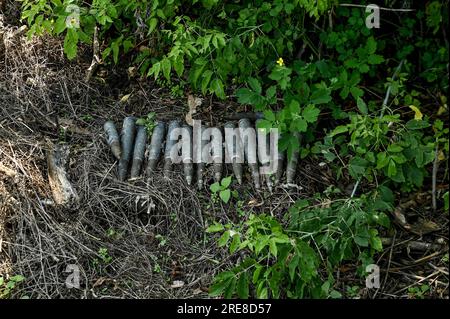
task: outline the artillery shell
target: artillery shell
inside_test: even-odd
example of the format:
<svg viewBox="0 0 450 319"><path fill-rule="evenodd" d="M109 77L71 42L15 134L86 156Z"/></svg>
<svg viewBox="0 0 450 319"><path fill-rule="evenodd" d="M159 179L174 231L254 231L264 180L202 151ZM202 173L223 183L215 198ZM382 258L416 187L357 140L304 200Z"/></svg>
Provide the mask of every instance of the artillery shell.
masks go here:
<svg viewBox="0 0 450 319"><path fill-rule="evenodd" d="M286 172L286 176L287 184L292 184L294 180L298 163L299 155L299 150L295 150L292 154L291 158L288 159L287 167ZM299 133L295 131L294 135L299 141L300 142L301 137Z"/></svg>
<svg viewBox="0 0 450 319"><path fill-rule="evenodd" d="M131 158L133 149L136 130L136 117L126 117L124 120L121 135L121 144L122 150L121 157L119 163L119 180L123 181L126 179L129 162Z"/></svg>
<svg viewBox="0 0 450 319"><path fill-rule="evenodd" d="M254 120L263 119L264 117L263 113L261 112L240 112L242 113L238 113L227 116L225 118L229 120L234 120L249 119Z"/></svg>
<svg viewBox="0 0 450 319"><path fill-rule="evenodd" d="M264 134L263 130L258 128L260 122L259 118L256 122L256 126L258 134L258 140L257 138L258 147L258 158L261 165L265 170L269 170L270 166L270 155L266 153L270 150L270 134ZM273 184L271 180L271 174L266 172L261 176L266 182L269 189L271 191Z"/></svg>
<svg viewBox="0 0 450 319"><path fill-rule="evenodd" d="M277 165L275 177L275 184L278 184L283 174L284 163L285 157L285 152L278 150L277 159Z"/></svg>
<svg viewBox="0 0 450 319"><path fill-rule="evenodd" d="M244 118L239 121L240 136L246 162L248 163L254 184L256 189L260 189L260 180L259 169L257 161L256 144L256 136L255 132L251 126L250 119Z"/></svg>
<svg viewBox="0 0 450 319"><path fill-rule="evenodd" d="M165 157L164 170L164 174L167 178L169 174L172 170L172 155L171 153L173 148L176 144L178 141L179 136L171 138L173 132L180 127L180 123L178 120L174 120L169 123L169 125L166 140L165 152L164 157Z"/></svg>
<svg viewBox="0 0 450 319"><path fill-rule="evenodd" d="M221 130L218 128L213 128L211 129L212 137L211 143L212 147L212 154L214 173L214 179L217 183L221 180L223 167L223 143L222 145L223 138Z"/></svg>
<svg viewBox="0 0 450 319"><path fill-rule="evenodd" d="M193 175L193 160L192 137L192 127L186 124L183 125L182 148L182 154L183 168L186 180L188 185L192 185Z"/></svg>
<svg viewBox="0 0 450 319"><path fill-rule="evenodd" d="M158 121L153 131L149 148L149 155L147 169L147 175L150 175L155 169L161 154L163 141L166 127L165 123L161 121Z"/></svg>
<svg viewBox="0 0 450 319"><path fill-rule="evenodd" d="M203 174L205 167L205 159L203 158L203 154L200 160L197 164L197 169L196 173L197 177L197 185L200 190L203 186ZM202 154L206 144L208 142L207 141L203 139L203 134L205 130L205 128L206 127L202 126L200 131L201 133L201 144L200 142L201 148L201 153L199 154Z"/></svg>
<svg viewBox="0 0 450 319"><path fill-rule="evenodd" d="M133 158L131 170L131 175L130 173L131 178L137 178L140 174L141 169L144 158L146 145L147 141L147 131L145 127L145 126L141 125L137 126L137 133L135 141L134 149L133 154Z"/></svg>
<svg viewBox="0 0 450 319"><path fill-rule="evenodd" d="M240 138L238 133L236 134L226 134L225 140L227 152L232 162L233 171L236 178L239 184L242 184L242 177L243 169L242 165L243 161L243 157ZM235 129L235 125L231 122L228 122L224 125L225 129L231 130L231 131Z"/></svg>
<svg viewBox="0 0 450 319"><path fill-rule="evenodd" d="M119 136L115 126L114 122L110 121L106 121L104 125L104 130L107 135L107 142L113 154L116 159L120 160L121 154L121 149Z"/></svg>

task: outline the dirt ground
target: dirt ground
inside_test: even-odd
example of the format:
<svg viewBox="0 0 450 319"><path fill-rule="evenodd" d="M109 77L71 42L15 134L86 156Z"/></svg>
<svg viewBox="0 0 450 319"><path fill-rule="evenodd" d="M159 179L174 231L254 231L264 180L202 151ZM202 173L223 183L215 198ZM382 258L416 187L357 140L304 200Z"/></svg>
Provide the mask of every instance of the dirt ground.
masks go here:
<svg viewBox="0 0 450 319"><path fill-rule="evenodd" d="M28 40L10 6L5 10L0 7L0 275L6 278L19 274L26 278L14 291L12 297L49 298L206 298L209 282L223 267L235 263L240 256L230 257L216 245L215 240L204 234L205 226L215 220L239 220L236 207L211 203L209 191L187 186L181 174L175 173L169 181L158 172L149 180L142 178L125 184L116 180L117 166L106 144L102 126L106 120L114 120L119 126L126 115L144 116L150 112L156 112L158 119L184 118L188 109L185 98L175 98L149 81L128 75L126 71L103 65L91 81L85 82L85 75L91 59L90 48L85 48L76 61L69 62L64 58L61 40L45 38ZM379 257L378 264L384 267L381 289L375 290L359 289L353 297L370 298L410 297L407 289L419 281L431 286L428 296L438 298L448 297L448 215L431 213L429 194L424 192L417 201L419 206L407 209L408 216L428 218L441 228L423 237L396 227L389 236L394 239ZM302 165L296 181L302 188L289 190L279 187L272 192L254 190L247 175L245 185L237 188L243 199L242 209L250 213L263 211L281 215L295 200L309 196L336 182L328 168L306 160ZM51 204L52 195L48 182L46 156L50 142L67 144L70 150L69 177L80 197L79 204L69 208L60 208ZM213 101L204 101L197 115L210 125L219 124L233 105L221 105ZM341 267L337 289L365 285L354 274L355 264ZM66 284L74 267L80 271L80 288L69 289ZM411 240L434 243L433 247L420 250L411 249ZM207 186L212 181L212 173L208 172Z"/></svg>

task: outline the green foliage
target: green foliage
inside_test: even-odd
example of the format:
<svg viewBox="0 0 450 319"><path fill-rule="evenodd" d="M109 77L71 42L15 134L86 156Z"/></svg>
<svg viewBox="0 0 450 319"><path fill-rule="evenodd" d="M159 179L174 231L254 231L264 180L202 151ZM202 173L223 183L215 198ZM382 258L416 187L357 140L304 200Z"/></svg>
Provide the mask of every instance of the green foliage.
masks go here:
<svg viewBox="0 0 450 319"><path fill-rule="evenodd" d="M338 126L326 136L323 143L318 142L312 151L323 155L330 162L336 162L340 164L343 159L349 158L347 169L350 176L357 180L364 178L372 182L375 178L379 180L385 178L401 185L406 190L412 187L421 187L427 172L425 167L433 161L435 156L435 141L433 137L426 136L424 131L431 126L427 121L411 119L404 125L398 115L387 115L373 118L358 114L352 114L349 124Z"/></svg>
<svg viewBox="0 0 450 319"><path fill-rule="evenodd" d="M149 136L151 136L154 128L156 125L156 121L155 116L156 116L155 112L149 112L146 117L138 119L136 122L137 125L143 125L146 129L147 132Z"/></svg>
<svg viewBox="0 0 450 319"><path fill-rule="evenodd" d="M218 241L219 246L227 246L231 255L242 250L248 257L233 268L217 275L210 291L211 296L223 295L226 299L235 296L242 298L254 297L259 298L329 298L341 296L333 287L335 281L334 274L338 266L346 260L360 260L359 274L363 275L365 266L373 262L372 255L382 250L382 245L376 226L390 227L389 219L385 212L392 209L391 199L379 191L368 197L349 200L337 200L331 203L327 199L312 205L307 201L301 200L291 207L286 216L286 224L281 224L275 217L264 214L252 215L240 225L215 223L206 230L211 233L218 232L222 234Z"/></svg>
<svg viewBox="0 0 450 319"><path fill-rule="evenodd" d="M15 275L6 279L2 276L0 276L0 299L6 299L10 297L12 292L14 291L19 283L25 280L24 276L19 275Z"/></svg>
<svg viewBox="0 0 450 319"><path fill-rule="evenodd" d="M408 288L408 295L410 299L423 299L425 298L425 294L430 290L430 287L428 285L424 284L423 285L411 287Z"/></svg>
<svg viewBox="0 0 450 319"><path fill-rule="evenodd" d="M232 181L232 177L228 175L228 177L223 178L220 183L216 182L210 185L210 189L212 193L212 198L214 202L216 202L218 196L225 204L228 203L232 195L235 197L237 196L236 192L231 191L230 186Z"/></svg>

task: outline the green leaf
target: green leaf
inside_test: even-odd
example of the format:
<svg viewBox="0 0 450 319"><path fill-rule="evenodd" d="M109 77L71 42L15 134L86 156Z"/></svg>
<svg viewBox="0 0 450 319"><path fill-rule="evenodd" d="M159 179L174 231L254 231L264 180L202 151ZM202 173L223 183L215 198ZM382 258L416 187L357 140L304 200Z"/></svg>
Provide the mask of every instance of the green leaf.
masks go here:
<svg viewBox="0 0 450 319"><path fill-rule="evenodd" d="M295 132L295 131L302 132L306 132L307 130L308 125L306 121L302 118L304 117L300 117L293 120L290 127L290 131Z"/></svg>
<svg viewBox="0 0 450 319"><path fill-rule="evenodd" d="M362 236L358 235L354 237L354 240L357 245L363 247L368 247L369 245L369 241L368 237L364 236Z"/></svg>
<svg viewBox="0 0 450 319"><path fill-rule="evenodd" d="M64 51L67 56L68 59L71 60L75 58L77 54L77 47L78 41L79 39L78 34L75 29L68 29L64 40Z"/></svg>
<svg viewBox="0 0 450 319"><path fill-rule="evenodd" d="M320 111L318 108L311 104L304 108L302 112L303 117L307 122L312 123L316 122Z"/></svg>
<svg viewBox="0 0 450 319"><path fill-rule="evenodd" d="M252 77L249 77L247 81L250 86L255 93L261 94L262 90L262 88L260 82L256 79Z"/></svg>
<svg viewBox="0 0 450 319"><path fill-rule="evenodd" d="M164 77L169 81L172 79L170 79L171 67L171 62L168 58L164 58L161 62L161 65Z"/></svg>
<svg viewBox="0 0 450 319"><path fill-rule="evenodd" d="M237 284L237 291L239 298L244 299L248 299L249 293L249 285L247 272L243 272L240 277Z"/></svg>
<svg viewBox="0 0 450 319"><path fill-rule="evenodd" d="M149 70L147 75L149 76L153 74L155 81L158 77L160 72L161 67L161 63L159 62L158 62L154 64L153 65Z"/></svg>
<svg viewBox="0 0 450 319"><path fill-rule="evenodd" d="M184 59L181 55L177 57L173 63L173 66L178 76L181 77L183 75L184 71Z"/></svg>
<svg viewBox="0 0 450 319"><path fill-rule="evenodd" d="M226 245L230 237L230 231L228 230L226 231L225 231L219 239L218 242L218 246L221 247Z"/></svg>
<svg viewBox="0 0 450 319"><path fill-rule="evenodd" d="M400 145L396 144L390 144L387 149L388 152L394 153L398 153L402 151L403 149Z"/></svg>
<svg viewBox="0 0 450 319"><path fill-rule="evenodd" d="M66 17L64 16L60 16L56 21L54 27L55 28L54 30L58 36L60 34L67 28L66 20Z"/></svg>
<svg viewBox="0 0 450 319"><path fill-rule="evenodd" d="M292 100L289 105L289 112L290 110L291 114L295 114L296 115L300 114L300 105L298 101L294 100Z"/></svg>
<svg viewBox="0 0 450 319"><path fill-rule="evenodd" d="M256 267L255 265L255 269L253 273L252 280L253 285L254 283L255 285L258 280L260 275L260 274L263 269L264 268L260 265L258 263Z"/></svg>
<svg viewBox="0 0 450 319"><path fill-rule="evenodd" d="M232 176L228 176L228 177L222 179L221 184L223 189L225 189L229 187L231 183L232 179Z"/></svg>
<svg viewBox="0 0 450 319"><path fill-rule="evenodd" d="M373 54L369 56L367 61L368 61L369 64L376 65L381 63L384 62L384 59L381 55Z"/></svg>
<svg viewBox="0 0 450 319"><path fill-rule="evenodd" d="M358 87L355 86L350 88L350 92L354 98L354 99L358 99L360 97L364 95L364 91Z"/></svg>
<svg viewBox="0 0 450 319"><path fill-rule="evenodd" d="M381 152L377 154L377 164L376 169L380 169L388 165L389 161L389 157L388 159L386 152Z"/></svg>
<svg viewBox="0 0 450 319"><path fill-rule="evenodd" d="M367 164L368 166L368 161L360 157L354 157L349 163L349 171L350 175L356 179L357 179L363 176L366 170Z"/></svg>
<svg viewBox="0 0 450 319"><path fill-rule="evenodd" d="M216 223L208 227L205 231L205 232L210 233L218 232L224 230L224 226L221 224L216 222Z"/></svg>
<svg viewBox="0 0 450 319"><path fill-rule="evenodd" d="M278 251L276 242L273 237L269 242L269 250L272 255L276 258L277 256Z"/></svg>
<svg viewBox="0 0 450 319"><path fill-rule="evenodd" d="M341 126L337 126L329 135L330 137L334 137L336 135L347 132L348 130L348 126L346 125L339 125Z"/></svg>
<svg viewBox="0 0 450 319"><path fill-rule="evenodd" d="M210 188L211 192L216 193L222 189L222 188L219 183L220 182L217 182L213 183L211 186L210 184Z"/></svg>
<svg viewBox="0 0 450 319"><path fill-rule="evenodd" d="M157 25L158 21L156 18L151 18L148 23L149 30L148 31L148 35L150 35L155 29Z"/></svg>
<svg viewBox="0 0 450 319"><path fill-rule="evenodd" d="M423 120L418 120L412 119L406 123L406 127L411 130L417 130L426 128L430 126L431 125L427 122Z"/></svg>
<svg viewBox="0 0 450 319"><path fill-rule="evenodd" d="M391 159L389 162L388 167L388 177L393 177L397 174L397 170L395 162Z"/></svg>
<svg viewBox="0 0 450 319"><path fill-rule="evenodd" d="M368 109L366 104L363 99L362 100L359 96L357 99L357 106L359 110L362 114L367 115L368 113Z"/></svg>
<svg viewBox="0 0 450 319"><path fill-rule="evenodd" d="M291 282L295 282L294 281L295 272L299 262L299 256L298 254L294 254L294 255L289 263L288 267L289 269L289 274Z"/></svg>
<svg viewBox="0 0 450 319"><path fill-rule="evenodd" d="M377 44L376 40L372 36L367 39L366 48L368 54L372 54L376 52Z"/></svg>
<svg viewBox="0 0 450 319"><path fill-rule="evenodd" d="M321 88L322 89L316 89L312 94L310 98L310 103L313 104L323 104L327 103L331 101L331 98L329 90Z"/></svg>
<svg viewBox="0 0 450 319"><path fill-rule="evenodd" d="M228 203L229 200L231 196L231 191L228 189L220 191L219 195L222 200L224 203Z"/></svg>
<svg viewBox="0 0 450 319"><path fill-rule="evenodd" d="M203 75L201 84L201 88L202 94L206 94L208 87L208 83L209 85L211 77L213 74L214 73L210 70L206 70Z"/></svg>
<svg viewBox="0 0 450 319"><path fill-rule="evenodd" d="M238 250L239 247L241 243L239 234L236 234L232 236L232 241L229 249L231 254Z"/></svg>
<svg viewBox="0 0 450 319"><path fill-rule="evenodd" d="M211 89L216 95L218 97L221 99L225 99L226 98L222 81L218 78L214 78L211 83Z"/></svg>

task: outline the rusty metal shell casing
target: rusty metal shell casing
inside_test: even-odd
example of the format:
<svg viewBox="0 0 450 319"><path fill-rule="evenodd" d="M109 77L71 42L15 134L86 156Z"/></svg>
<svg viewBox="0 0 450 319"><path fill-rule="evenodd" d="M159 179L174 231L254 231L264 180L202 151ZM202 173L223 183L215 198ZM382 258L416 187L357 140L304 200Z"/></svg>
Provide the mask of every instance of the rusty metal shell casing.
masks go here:
<svg viewBox="0 0 450 319"><path fill-rule="evenodd" d="M200 158L198 163L197 161L197 169L196 173L197 177L197 183L198 189L202 189L204 181L203 180L203 175L205 168L206 164L205 163L206 159L204 158L203 157L203 152L208 141L203 139L203 135L205 131L205 126L201 126L200 133L201 134L200 139L201 137L200 144Z"/></svg>
<svg viewBox="0 0 450 319"><path fill-rule="evenodd" d="M132 155L136 130L136 118L131 116L125 118L123 124L121 135L121 144L122 152L121 157L119 163L119 180L124 181L126 178L130 159Z"/></svg>
<svg viewBox="0 0 450 319"><path fill-rule="evenodd" d="M180 135L174 136L174 132L178 130L180 127L180 121L176 120L172 120L169 124L167 132L165 149L164 158L165 159L164 166L164 174L167 178L173 167L172 157L174 154L175 150L173 150L177 143Z"/></svg>
<svg viewBox="0 0 450 319"><path fill-rule="evenodd" d="M130 176L131 178L135 178L139 177L141 170L142 164L144 160L146 144L147 142L147 131L145 126L139 125L137 127L137 134L135 139L135 143L134 147L132 164Z"/></svg>
<svg viewBox="0 0 450 319"><path fill-rule="evenodd" d="M194 172L193 163L193 159L192 138L193 132L192 127L187 124L183 124L182 129L183 127L182 138L182 155L183 169L186 181L188 185L191 185L193 180L193 170Z"/></svg>
<svg viewBox="0 0 450 319"><path fill-rule="evenodd" d="M156 168L158 162L161 155L165 132L166 130L166 124L162 121L157 121L154 129L152 134L151 141L149 146L147 170L148 177Z"/></svg>
<svg viewBox="0 0 450 319"><path fill-rule="evenodd" d="M107 136L107 142L110 147L112 153L117 160L120 160L121 156L121 148L119 135L115 126L114 122L110 121L108 121L104 123L104 130Z"/></svg>
<svg viewBox="0 0 450 319"><path fill-rule="evenodd" d="M222 132L219 128L215 127L211 129L212 136L211 143L212 153L212 157L214 172L214 180L219 183L222 177L223 163L223 137Z"/></svg>
<svg viewBox="0 0 450 319"><path fill-rule="evenodd" d="M299 156L299 151L297 148L292 154L291 158L288 158L288 160L286 172L286 180L288 185L293 183L295 177L298 164ZM295 137L299 142L299 146L300 145L301 139L300 133L296 132L293 133Z"/></svg>
<svg viewBox="0 0 450 319"><path fill-rule="evenodd" d="M277 158L276 159L277 163L275 177L275 184L278 184L280 180L283 175L284 169L285 153L284 151L280 151L278 148ZM278 141L279 143L279 138Z"/></svg>
<svg viewBox="0 0 450 319"><path fill-rule="evenodd" d="M244 118L239 121L239 131L241 140L241 144L243 148L245 159L249 166L255 188L258 189L260 188L260 181L259 168L257 160L257 142L256 133L250 122L249 118Z"/></svg>
<svg viewBox="0 0 450 319"><path fill-rule="evenodd" d="M257 133L257 142L258 148L257 152L259 161L262 167L262 169L269 170L270 164L270 155L266 153L270 150L270 136L268 133L264 133L265 129L259 129L258 127L261 120L257 119L255 124ZM267 173L260 173L260 177L266 181L267 185L271 191L273 184L271 180L271 174Z"/></svg>
<svg viewBox="0 0 450 319"><path fill-rule="evenodd" d="M235 124L232 122L228 122L224 124L225 132L229 132L228 134L225 134L225 141L227 153L228 157L231 161L234 174L239 184L242 184L243 166L242 164L244 161L240 138L239 134L239 130L235 130ZM233 132L231 135L230 132ZM233 133L237 132L236 134Z"/></svg>

